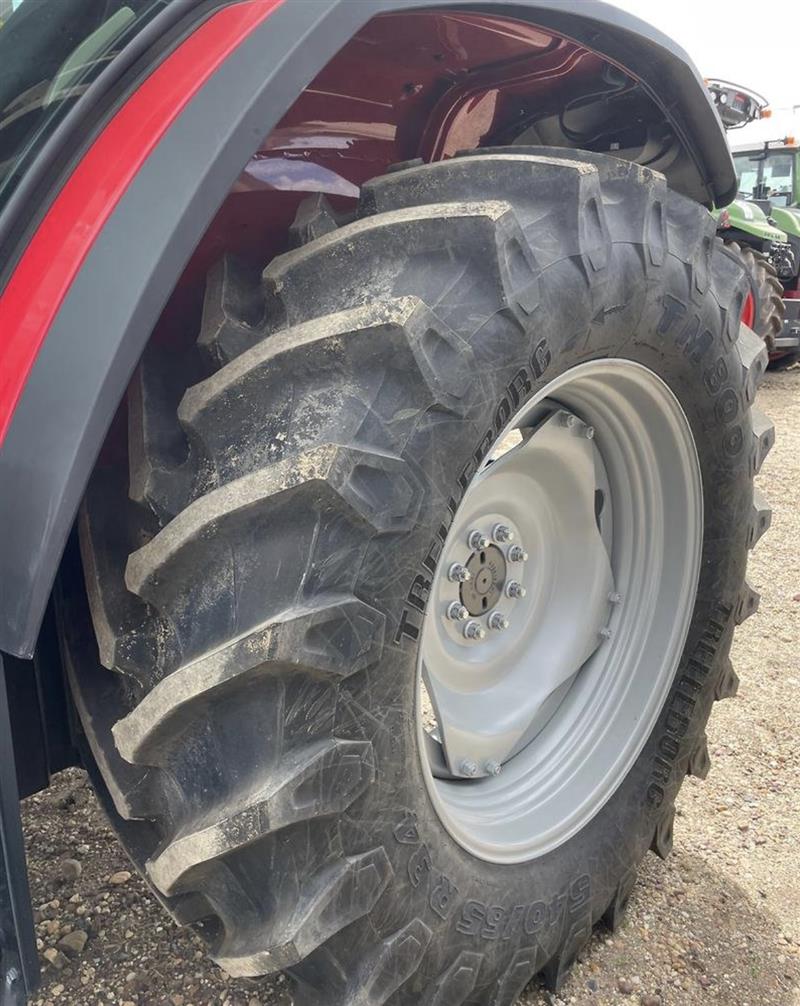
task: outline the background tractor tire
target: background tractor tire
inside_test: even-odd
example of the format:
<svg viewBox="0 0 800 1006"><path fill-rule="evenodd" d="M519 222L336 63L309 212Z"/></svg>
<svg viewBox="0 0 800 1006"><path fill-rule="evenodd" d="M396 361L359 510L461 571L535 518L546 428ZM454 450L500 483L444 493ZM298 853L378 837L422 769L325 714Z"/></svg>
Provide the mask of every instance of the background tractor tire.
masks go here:
<svg viewBox="0 0 800 1006"><path fill-rule="evenodd" d="M590 153L515 148L402 169L364 185L357 218L341 228L319 199L300 212L292 249L259 272L227 256L210 271L199 340L183 354L151 345L129 390L127 463L108 450L96 470L80 516L80 542L92 622L76 601L61 610L72 688L95 766L95 778L128 851L176 919L203 932L214 960L235 977L287 969L297 981L296 1003L330 1006L510 1006L535 974L557 989L598 921L616 927L646 851L670 852L676 794L686 773L704 777L710 767L704 731L713 702L737 691L728 655L734 627L757 608L758 598L744 580L747 554L769 523L769 509L753 495L753 479L773 441L773 427L752 405L766 362L765 346L740 324L745 275L715 238L712 217L647 168ZM449 836L427 795L416 727L418 641L430 544L506 411L576 364L608 356L636 361L662 377L682 405L696 442L704 493L704 532L699 587L683 655L656 725L623 783L588 825L557 848L526 863L498 864L475 858Z"/></svg>
<svg viewBox="0 0 800 1006"><path fill-rule="evenodd" d="M725 249L740 263L748 279L752 300L753 322L751 327L764 341L770 354L775 353L775 341L782 333L784 316L783 289L776 271L765 255L735 241L726 241Z"/></svg>

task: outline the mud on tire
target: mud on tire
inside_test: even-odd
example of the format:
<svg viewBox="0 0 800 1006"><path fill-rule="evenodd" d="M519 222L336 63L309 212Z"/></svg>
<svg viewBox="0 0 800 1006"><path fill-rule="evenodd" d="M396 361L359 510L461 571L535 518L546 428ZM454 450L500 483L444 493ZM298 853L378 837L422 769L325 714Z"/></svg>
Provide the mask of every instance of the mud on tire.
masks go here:
<svg viewBox="0 0 800 1006"><path fill-rule="evenodd" d="M129 394L129 471L113 463L98 467L81 514L81 549L100 666L73 612L67 634L73 689L102 787L129 850L176 919L199 926L215 959L234 976L288 969L297 981L296 1003L332 1006L510 1006L535 974L557 989L598 921L616 927L648 848L665 857L671 848L675 796L686 773L705 777L709 763L704 731L713 701L736 693L728 653L734 627L756 609L759 599L744 581L746 556L770 521L751 483L773 441L773 428L752 405L767 359L763 343L738 323L747 287L743 272L722 249L707 211L667 189L663 177L645 168L590 153L514 148L396 171L365 185L357 218L342 228L320 200L304 208L295 236L299 246L269 263L262 276L227 256L210 273L196 360L149 350ZM473 858L448 836L426 795L415 725L416 667L429 547L506 413L568 367L611 355L638 361L661 376L682 404L696 440L704 486L705 527L700 585L685 650L657 725L620 789L586 827L559 848L526 864L496 865Z"/></svg>

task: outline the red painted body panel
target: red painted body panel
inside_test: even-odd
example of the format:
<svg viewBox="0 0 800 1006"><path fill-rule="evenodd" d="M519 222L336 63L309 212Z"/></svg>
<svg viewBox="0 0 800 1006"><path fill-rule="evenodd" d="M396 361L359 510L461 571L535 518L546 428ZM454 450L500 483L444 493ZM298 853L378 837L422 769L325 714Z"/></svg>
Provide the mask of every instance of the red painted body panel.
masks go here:
<svg viewBox="0 0 800 1006"><path fill-rule="evenodd" d="M102 227L147 156L192 97L229 54L280 4L281 0L248 0L217 12L173 51L150 75L106 125L55 199L23 254L0 299L0 444L40 347L70 285Z"/></svg>

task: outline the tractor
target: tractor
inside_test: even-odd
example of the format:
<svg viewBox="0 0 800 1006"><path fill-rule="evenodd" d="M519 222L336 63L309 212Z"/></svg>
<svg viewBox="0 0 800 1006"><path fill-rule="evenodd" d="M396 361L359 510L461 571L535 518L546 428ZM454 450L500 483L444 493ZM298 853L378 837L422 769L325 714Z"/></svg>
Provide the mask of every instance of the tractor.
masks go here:
<svg viewBox="0 0 800 1006"><path fill-rule="evenodd" d="M766 142L760 146L747 145L734 147L734 162L737 172L738 196L728 207L715 211L719 232L730 252L739 258L749 277L751 288L742 319L766 340L772 365L785 366L800 358L800 308L798 286L800 279L800 212L797 208L800 192L796 163L797 149L793 137L787 137L782 140ZM772 112L765 99L753 91L720 80L709 80L708 85L725 128L730 131L762 118L770 118Z"/></svg>
<svg viewBox="0 0 800 1006"><path fill-rule="evenodd" d="M649 25L600 1L494 0L17 0L0 6L0 998L18 1006L39 981L17 801L68 765L84 766L126 852L176 924L194 927L214 960L232 977L287 973L296 1006L511 1006L533 978L558 991L596 926L619 927L644 855L671 853L676 797L685 777L708 775L707 722L715 702L736 694L731 637L760 601L745 579L747 558L770 523L770 509L752 485L775 435L754 401L768 362L766 344L745 323L751 280L719 239L711 209L729 205L739 188L725 134L705 85L685 52Z"/></svg>
<svg viewBox="0 0 800 1006"><path fill-rule="evenodd" d="M772 224L786 233L792 254L791 258L783 248L778 259L773 252L771 259L782 285L785 314L782 332L775 341L775 350L781 353L782 363L800 359L800 153L795 137L787 136L780 139L766 142L759 147L750 146L734 147L734 162L737 172L739 192L751 201L747 205L757 207Z"/></svg>

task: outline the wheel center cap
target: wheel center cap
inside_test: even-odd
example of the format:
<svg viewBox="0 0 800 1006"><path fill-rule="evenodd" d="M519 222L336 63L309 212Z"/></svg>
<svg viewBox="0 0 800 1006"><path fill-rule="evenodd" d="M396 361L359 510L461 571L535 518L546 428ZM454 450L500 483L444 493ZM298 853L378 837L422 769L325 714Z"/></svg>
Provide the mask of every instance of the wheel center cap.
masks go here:
<svg viewBox="0 0 800 1006"><path fill-rule="evenodd" d="M490 545L485 548L472 554L466 566L472 577L461 585L460 592L462 602L472 616L485 614L491 610L501 597L506 578L506 561L502 551L496 545Z"/></svg>

